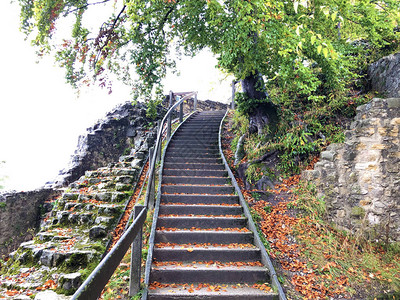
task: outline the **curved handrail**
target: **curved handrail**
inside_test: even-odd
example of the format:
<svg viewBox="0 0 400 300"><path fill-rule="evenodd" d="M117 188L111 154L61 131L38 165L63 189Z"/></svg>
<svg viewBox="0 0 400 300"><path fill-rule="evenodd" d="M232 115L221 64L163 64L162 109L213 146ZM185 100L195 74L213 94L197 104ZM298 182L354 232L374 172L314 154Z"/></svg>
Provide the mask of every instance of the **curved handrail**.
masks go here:
<svg viewBox="0 0 400 300"><path fill-rule="evenodd" d="M159 126L158 131L157 138L155 146L155 150L150 162L151 162L149 170L148 183L146 192L145 203L146 208L152 207L155 203L148 202L155 196L151 197L153 192L154 178L154 171L158 156L158 152L161 152L162 134L164 125L166 121L168 121L167 134L167 139L169 139L171 135L170 133L171 119L171 115L174 111L177 106L181 104L187 99L197 94L197 92L192 92L185 96L174 104L170 108L162 120Z"/></svg>
<svg viewBox="0 0 400 300"><path fill-rule="evenodd" d="M100 296L102 291L128 250L131 245L135 244L137 246L132 248L132 255L131 272L130 295L134 295L139 290L140 284L141 252L141 236L143 225L146 219L148 210L154 206L155 168L157 160L161 155L161 148L163 136L163 127L167 121L167 141L171 136L171 115L180 104L180 120L182 123L183 117L183 102L194 95L194 103L193 110L197 109L197 92L190 92L170 107L159 126L157 136L155 148L149 155L149 160L150 164L147 175L148 181L144 206L139 205L135 205L135 219L115 245L101 261L79 288L72 296L72 300L95 300Z"/></svg>
<svg viewBox="0 0 400 300"><path fill-rule="evenodd" d="M277 289L279 298L281 300L285 300L287 299L278 279L276 272L268 254L258 234L256 226L253 220L246 202L239 186L234 175L229 166L222 149L222 143L221 139L223 123L229 111L229 108L225 114L225 115L221 121L219 131L219 151L228 174L239 198L240 204L242 205L244 213L248 220L248 224L249 228L254 234L254 241L256 245L260 248L262 262L266 265L269 270L272 281L272 285Z"/></svg>
<svg viewBox="0 0 400 300"><path fill-rule="evenodd" d="M149 238L148 239L148 254L146 262L145 271L145 278L144 282L145 286L142 296L141 300L147 300L148 289L147 289L150 279L150 272L153 259L152 254L153 256L153 251L155 242L156 226L157 221L159 212L161 197L162 174L163 172L165 160L166 151L165 150L160 159L161 163L159 170L159 177L160 179L158 183L158 191L157 195L155 199L156 201L154 209L152 226ZM177 131L184 123L181 123L171 137L172 138ZM171 139L166 142L165 149L167 149ZM193 111L188 118L190 118L194 113Z"/></svg>

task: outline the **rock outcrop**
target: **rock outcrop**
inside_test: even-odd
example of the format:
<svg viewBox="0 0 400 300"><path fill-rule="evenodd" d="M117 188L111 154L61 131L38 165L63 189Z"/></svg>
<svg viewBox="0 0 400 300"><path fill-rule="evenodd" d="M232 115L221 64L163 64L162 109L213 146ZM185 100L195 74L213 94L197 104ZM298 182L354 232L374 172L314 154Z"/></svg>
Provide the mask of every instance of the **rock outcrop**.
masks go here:
<svg viewBox="0 0 400 300"><path fill-rule="evenodd" d="M146 116L146 105L138 102L134 106L131 102L127 102L118 106L92 127L88 128L86 134L79 137L78 145L73 156L72 156L68 167L61 171L59 175L49 186L54 186L58 187L67 185L76 180L88 170L93 170L100 167L117 160L122 154L129 155L132 148L139 148L147 149L148 145L144 143L146 137L146 133L158 119L162 118L166 110L160 106L157 107L157 120L152 120Z"/></svg>
<svg viewBox="0 0 400 300"><path fill-rule="evenodd" d="M387 97L400 97L400 53L396 53L385 57L370 65L368 69L368 73L372 89L377 92Z"/></svg>
<svg viewBox="0 0 400 300"><path fill-rule="evenodd" d="M400 98L380 99L376 98L367 104L357 108L357 114L354 121L351 125L350 130L346 131L346 139L344 144L331 144L321 155L320 161L316 164L314 170L303 172L303 178L313 182L326 203L328 218L342 228L362 235L372 240L379 240L385 242L400 242L400 140L399 136L400 124Z"/></svg>

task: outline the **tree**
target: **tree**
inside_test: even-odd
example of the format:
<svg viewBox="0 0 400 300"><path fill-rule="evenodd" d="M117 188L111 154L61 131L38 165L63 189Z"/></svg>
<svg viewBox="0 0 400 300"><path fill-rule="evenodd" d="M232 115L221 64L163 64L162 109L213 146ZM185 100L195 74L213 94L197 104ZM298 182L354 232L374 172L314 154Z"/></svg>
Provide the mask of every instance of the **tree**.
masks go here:
<svg viewBox="0 0 400 300"><path fill-rule="evenodd" d="M54 36L58 19L74 16L74 25L71 35L56 46L56 59L66 70L66 80L75 86L90 83L94 78L103 86L109 86L108 72L114 73L127 84L132 84L136 93L150 100L152 93L160 94L161 79L165 76L168 67L174 68L174 62L169 56L172 46L187 55L194 55L203 48L209 47L218 58L218 67L232 74L241 81L244 93L239 98L239 109L251 116L255 116L263 106L268 118L255 126L259 129L276 116L276 110L267 96L266 86L274 85L289 93L293 99L304 98L311 100L325 101L344 91L346 86L360 69L360 58L364 58L367 51L369 55L398 44L399 36L394 29L399 25L400 2L396 0L273 0L113 0L116 11L101 26L97 31L89 31L84 25L84 15L94 7L112 0L100 0L96 3L85 0L18 0L21 6L22 29L28 34L34 32L33 44L38 47L40 55L52 49L51 42ZM363 39L369 44L369 49L350 42ZM132 80L133 68L137 76L136 80Z"/></svg>

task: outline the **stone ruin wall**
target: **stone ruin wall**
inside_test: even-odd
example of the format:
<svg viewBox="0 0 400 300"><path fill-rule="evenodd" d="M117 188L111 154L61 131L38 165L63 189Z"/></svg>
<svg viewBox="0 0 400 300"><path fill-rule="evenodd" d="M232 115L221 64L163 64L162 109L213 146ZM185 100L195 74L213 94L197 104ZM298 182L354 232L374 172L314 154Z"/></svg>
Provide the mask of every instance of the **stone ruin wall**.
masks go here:
<svg viewBox="0 0 400 300"><path fill-rule="evenodd" d="M23 242L32 239L34 233L40 222L41 211L45 209L45 205L44 200L56 197L61 194L59 192L52 189L43 189L33 191L13 193L14 192L0 194L0 203L4 203L0 210L0 256L16 249L22 241Z"/></svg>
<svg viewBox="0 0 400 300"><path fill-rule="evenodd" d="M346 138L344 144L331 144L321 155L320 161L316 164L314 170L303 172L303 178L312 182L316 185L319 195L324 197L327 208L327 217L341 228L356 234L360 234L371 240L378 240L384 242L400 242L400 141L399 137L400 121L400 98L375 99L357 108L357 114L349 130L345 132Z"/></svg>

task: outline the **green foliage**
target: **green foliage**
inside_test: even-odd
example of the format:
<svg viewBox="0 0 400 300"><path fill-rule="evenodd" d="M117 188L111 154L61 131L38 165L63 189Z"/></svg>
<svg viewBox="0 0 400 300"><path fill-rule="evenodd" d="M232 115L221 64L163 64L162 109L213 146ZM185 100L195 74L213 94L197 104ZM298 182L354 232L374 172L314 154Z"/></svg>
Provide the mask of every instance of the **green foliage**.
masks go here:
<svg viewBox="0 0 400 300"><path fill-rule="evenodd" d="M233 121L232 128L238 135L242 135L247 133L249 122L248 118L244 115L236 111L235 112L233 116Z"/></svg>
<svg viewBox="0 0 400 300"><path fill-rule="evenodd" d="M261 163L255 163L249 165L245 172L246 178L249 183L254 184L262 178L262 167L263 167Z"/></svg>
<svg viewBox="0 0 400 300"><path fill-rule="evenodd" d="M155 101L148 101L147 104L146 116L152 120L155 120L157 117L157 107L160 103L161 105L162 100L157 100Z"/></svg>
<svg viewBox="0 0 400 300"><path fill-rule="evenodd" d="M294 191L294 192L298 197L296 201L297 208L301 209L305 214L311 214L315 217L320 218L318 219L323 219L326 213L326 206L325 202L321 197L317 197L317 192L314 184L310 182L305 182L301 181L298 186Z"/></svg>
<svg viewBox="0 0 400 300"><path fill-rule="evenodd" d="M115 73L122 82L133 85L134 96L142 95L144 99L150 99L152 94L160 94L161 81L169 67L174 68L175 63L169 55L172 47L187 55L194 55L200 50L208 46L218 57L218 67L242 79L257 72L267 77L269 87L277 86L291 98L310 100L310 97L321 96L320 100L328 101L345 92L347 84L357 78L366 64L386 53L395 51L399 44L399 33L393 29L399 24L400 1L394 0L322 0L314 1L214 0L207 1L203 0L133 0L122 3L116 0L109 18L98 28L90 30L84 26L94 6L109 1L91 2L84 0L18 0L21 7L21 28L26 34L34 33L33 42L40 54L51 51L53 45L56 49L56 59L66 70L67 81L76 86L89 84L94 78L102 86L111 90L109 73ZM51 43L57 22L59 18L74 19L70 36L65 36L63 42L55 45ZM247 112L252 109L253 100L239 97L240 111ZM138 80L133 80L133 71ZM363 40L369 47L363 47Z"/></svg>
<svg viewBox="0 0 400 300"><path fill-rule="evenodd" d="M251 98L244 93L236 93L235 96L235 101L237 105L237 110L242 114L247 116L252 114L259 104L268 102L268 98L262 99L255 99Z"/></svg>
<svg viewBox="0 0 400 300"><path fill-rule="evenodd" d="M303 158L308 156L319 149L319 141L314 141L310 139L311 133L305 131L300 128L287 133L285 135L281 136L278 142L279 148L281 151L280 157L281 159L280 169L285 173L294 172L299 172L299 161Z"/></svg>

